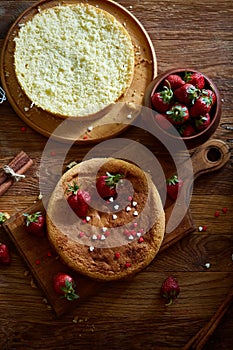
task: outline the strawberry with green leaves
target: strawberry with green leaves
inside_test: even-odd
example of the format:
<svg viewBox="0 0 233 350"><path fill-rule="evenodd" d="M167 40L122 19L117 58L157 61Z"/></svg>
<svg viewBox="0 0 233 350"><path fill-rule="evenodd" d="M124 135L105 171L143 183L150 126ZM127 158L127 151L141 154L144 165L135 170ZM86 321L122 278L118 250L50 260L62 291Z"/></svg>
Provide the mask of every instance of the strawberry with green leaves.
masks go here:
<svg viewBox="0 0 233 350"><path fill-rule="evenodd" d="M36 212L31 214L26 213L22 215L25 216L25 227L26 231L30 234L32 234L38 237L43 237L45 234L45 216L40 212Z"/></svg>
<svg viewBox="0 0 233 350"><path fill-rule="evenodd" d="M176 175L174 175L168 179L167 180L166 182L167 186L167 193L170 198L174 200L176 200L178 195L178 193L181 189L183 185L183 180Z"/></svg>
<svg viewBox="0 0 233 350"><path fill-rule="evenodd" d="M7 245L2 243L0 243L0 265L10 265L11 263L11 256L10 251Z"/></svg>
<svg viewBox="0 0 233 350"><path fill-rule="evenodd" d="M175 103L172 107L171 109L170 109L166 112L167 118L173 125L181 125L185 123L188 120L189 116L189 111L187 106L181 103Z"/></svg>
<svg viewBox="0 0 233 350"><path fill-rule="evenodd" d="M190 108L189 113L190 111L190 116L194 118L197 117L199 117L201 115L205 115L205 114L210 112L212 105L212 98L208 96L204 95L201 95L194 103Z"/></svg>
<svg viewBox="0 0 233 350"><path fill-rule="evenodd" d="M78 216L81 218L86 217L89 207L89 205L91 201L91 197L89 193L89 192L80 189L76 182L74 181L73 180L73 185L68 184L68 188L67 192L71 194L67 198L68 203L73 210L76 214Z"/></svg>
<svg viewBox="0 0 233 350"><path fill-rule="evenodd" d="M209 113L206 113L206 114L202 116L202 115L196 118L195 119L195 124L196 130L200 131L204 130L209 126L211 122L211 118Z"/></svg>
<svg viewBox="0 0 233 350"><path fill-rule="evenodd" d="M189 137L196 134L196 130L193 125L189 122L186 123L179 128L180 135L183 137Z"/></svg>
<svg viewBox="0 0 233 350"><path fill-rule="evenodd" d="M77 296L75 289L76 287L73 277L65 273L61 272L59 272L54 276L53 283L53 288L55 292L63 298L67 299L69 301L73 301L79 298L78 294Z"/></svg>
<svg viewBox="0 0 233 350"><path fill-rule="evenodd" d="M103 175L99 177L96 183L96 187L99 194L102 198L104 198L115 197L117 193L116 188L116 186L118 183L123 177L123 175L121 174L112 174L108 172L106 172L106 175Z"/></svg>
<svg viewBox="0 0 233 350"><path fill-rule="evenodd" d="M209 97L211 101L211 105L213 106L216 102L216 95L213 90L209 89L204 89L201 91L203 96L205 96Z"/></svg>
<svg viewBox="0 0 233 350"><path fill-rule="evenodd" d="M164 86L166 86L174 91L175 90L178 88L179 88L185 84L185 82L181 77L180 75L176 74L171 74L167 77L166 78L164 82Z"/></svg>
<svg viewBox="0 0 233 350"><path fill-rule="evenodd" d="M177 281L171 276L170 276L166 278L166 279L162 284L160 291L160 295L168 301L169 302L165 305L167 306L170 306L173 302L179 295L180 291L180 288Z"/></svg>
<svg viewBox="0 0 233 350"><path fill-rule="evenodd" d="M199 89L203 89L205 85L205 80L204 75L198 72L186 72L184 78L185 82L193 85L197 88Z"/></svg>
<svg viewBox="0 0 233 350"><path fill-rule="evenodd" d="M162 91L158 92L155 92L152 96L151 100L154 108L157 112L162 113L166 112L172 105L173 101L173 92L171 88L166 86L164 86Z"/></svg>
<svg viewBox="0 0 233 350"><path fill-rule="evenodd" d="M195 101L198 97L200 93L199 89L196 88L193 84L187 83L174 91L174 95L177 101L184 104L188 106L194 103Z"/></svg>

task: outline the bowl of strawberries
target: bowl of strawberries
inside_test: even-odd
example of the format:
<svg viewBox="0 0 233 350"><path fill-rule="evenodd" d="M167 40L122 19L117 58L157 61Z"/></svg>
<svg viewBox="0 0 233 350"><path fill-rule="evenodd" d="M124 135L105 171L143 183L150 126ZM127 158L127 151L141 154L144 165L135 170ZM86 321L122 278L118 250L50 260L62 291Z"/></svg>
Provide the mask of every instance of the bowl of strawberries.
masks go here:
<svg viewBox="0 0 233 350"><path fill-rule="evenodd" d="M144 105L152 110L151 116L145 118L150 118L150 126L157 128L166 136L173 139L182 138L187 148L192 149L204 143L210 138L217 128L219 124L221 116L221 100L219 92L216 86L212 80L204 74L193 69L185 68L173 68L161 74L154 79L148 87L145 93L144 101Z"/></svg>

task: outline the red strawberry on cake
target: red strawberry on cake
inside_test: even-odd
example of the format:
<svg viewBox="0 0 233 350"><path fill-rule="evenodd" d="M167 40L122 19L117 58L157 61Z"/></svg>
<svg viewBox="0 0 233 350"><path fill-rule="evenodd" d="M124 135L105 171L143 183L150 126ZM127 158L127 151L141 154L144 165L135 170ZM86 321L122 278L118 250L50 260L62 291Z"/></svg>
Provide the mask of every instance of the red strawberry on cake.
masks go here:
<svg viewBox="0 0 233 350"><path fill-rule="evenodd" d="M74 180L72 185L70 185L69 183L67 192L70 194L67 200L70 206L77 215L82 218L86 216L88 211L89 205L91 198L90 194L86 191L81 190L75 181Z"/></svg>

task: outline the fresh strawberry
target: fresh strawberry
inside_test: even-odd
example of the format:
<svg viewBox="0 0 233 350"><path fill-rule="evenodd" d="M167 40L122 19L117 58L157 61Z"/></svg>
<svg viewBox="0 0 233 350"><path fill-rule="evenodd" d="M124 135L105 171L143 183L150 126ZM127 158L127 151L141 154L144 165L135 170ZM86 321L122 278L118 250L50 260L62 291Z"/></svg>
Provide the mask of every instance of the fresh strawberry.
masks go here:
<svg viewBox="0 0 233 350"><path fill-rule="evenodd" d="M25 217L25 228L27 232L34 235L39 237L43 237L45 234L45 216L40 212L36 212L32 214L23 214Z"/></svg>
<svg viewBox="0 0 233 350"><path fill-rule="evenodd" d="M173 91L185 84L185 81L177 74L171 74L165 79L164 84L164 86L168 86L167 87L172 89Z"/></svg>
<svg viewBox="0 0 233 350"><path fill-rule="evenodd" d="M176 280L171 276L170 276L166 278L166 279L163 283L160 290L160 295L164 298L168 300L168 303L165 305L170 306L173 302L173 300L177 298L180 292L180 288Z"/></svg>
<svg viewBox="0 0 233 350"><path fill-rule="evenodd" d="M11 256L10 251L7 245L2 243L0 243L0 265L10 265L11 263Z"/></svg>
<svg viewBox="0 0 233 350"><path fill-rule="evenodd" d="M6 220L10 218L10 215L6 212L0 212L0 225L4 223Z"/></svg>
<svg viewBox="0 0 233 350"><path fill-rule="evenodd" d="M66 192L71 193L67 199L68 203L75 213L81 218L85 217L87 214L91 200L91 196L90 196L89 192L81 190L75 181L74 180L73 185L68 185L68 190Z"/></svg>
<svg viewBox="0 0 233 350"><path fill-rule="evenodd" d="M199 89L196 88L193 84L187 83L174 91L174 95L175 97L178 101L187 105L193 104L199 95Z"/></svg>
<svg viewBox="0 0 233 350"><path fill-rule="evenodd" d="M209 126L211 122L211 118L209 114L210 113L207 113L203 116L202 116L195 118L195 126L198 131L201 131L205 129Z"/></svg>
<svg viewBox="0 0 233 350"><path fill-rule="evenodd" d="M169 130L171 127L171 123L169 122L166 114L159 114L159 113L155 115L155 120L161 128L165 130Z"/></svg>
<svg viewBox="0 0 233 350"><path fill-rule="evenodd" d="M96 183L96 187L99 194L102 198L104 198L115 197L117 193L116 188L116 186L120 180L121 179L123 178L123 175L119 174L111 174L108 172L106 172L106 175L103 175L99 177Z"/></svg>
<svg viewBox="0 0 233 350"><path fill-rule="evenodd" d="M184 78L185 82L193 85L197 88L199 89L203 89L205 85L205 80L204 75L198 72L186 72Z"/></svg>
<svg viewBox="0 0 233 350"><path fill-rule="evenodd" d="M176 125L180 125L186 122L186 121L189 117L189 111L187 107L183 104L179 103L175 103L172 107L171 109L166 112L167 118L172 124Z"/></svg>
<svg viewBox="0 0 233 350"><path fill-rule="evenodd" d="M72 301L77 299L80 297L76 294L75 289L75 283L73 277L65 273L59 272L54 277L53 281L53 285L54 291L62 297L68 299L66 300Z"/></svg>
<svg viewBox="0 0 233 350"><path fill-rule="evenodd" d="M172 89L166 86L164 86L162 91L158 92L155 92L152 96L151 101L152 99L152 103L156 111L162 113L166 112L171 106L173 102L173 93Z"/></svg>
<svg viewBox="0 0 233 350"><path fill-rule="evenodd" d="M191 123L188 122L181 126L181 129L180 127L179 131L182 137L189 137L196 134L196 130L195 129Z"/></svg>
<svg viewBox="0 0 233 350"><path fill-rule="evenodd" d="M167 182L167 193L171 199L176 200L177 198L178 193L181 188L182 188L183 184L183 180L178 178L178 176L177 175L173 175L173 176L168 179L167 178L166 184Z"/></svg>
<svg viewBox="0 0 233 350"><path fill-rule="evenodd" d="M202 95L204 96L208 96L211 100L211 105L213 106L216 102L216 95L213 90L209 89L202 89Z"/></svg>
<svg viewBox="0 0 233 350"><path fill-rule="evenodd" d="M194 102L194 103L190 108L189 113L190 111L190 116L195 118L201 115L204 115L209 112L212 106L212 98L208 96L202 95Z"/></svg>

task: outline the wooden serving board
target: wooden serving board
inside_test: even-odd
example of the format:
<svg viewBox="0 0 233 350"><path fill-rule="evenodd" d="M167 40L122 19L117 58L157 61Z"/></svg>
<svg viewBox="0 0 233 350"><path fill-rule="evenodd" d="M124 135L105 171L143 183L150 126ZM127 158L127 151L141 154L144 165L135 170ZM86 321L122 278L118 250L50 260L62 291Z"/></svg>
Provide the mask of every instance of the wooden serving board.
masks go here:
<svg viewBox="0 0 233 350"><path fill-rule="evenodd" d="M98 119L93 119L72 120L68 127L62 118L56 117L52 114L41 109L31 105L31 101L27 97L22 90L18 82L14 69L14 39L17 35L21 25L29 20L41 9L41 10L58 5L61 1L47 0L43 0L30 7L19 16L10 29L3 45L1 57L1 81L9 101L15 111L22 120L36 131L47 137L53 136L53 138L63 142L89 143L98 142L115 136L125 131L137 116L136 113L131 120L126 118L127 113L119 113L113 114L107 111ZM157 65L155 51L152 43L146 31L142 25L132 14L132 13L119 4L110 0L89 0L88 3L103 9L117 18L119 22L123 24L131 37L134 48L135 58L134 76L131 85L125 94L120 97L118 101L124 105L129 103L138 106L142 106L144 93L148 85L157 76ZM72 3L79 3L83 1L79 0L71 1L65 0L61 2L65 4ZM54 132L61 124L65 127L60 131ZM91 125L92 131L88 130Z"/></svg>
<svg viewBox="0 0 233 350"><path fill-rule="evenodd" d="M104 285L106 289L109 282L104 283L100 283L72 271L59 260L56 253L52 250L47 237L39 238L28 235L25 231L23 224L24 220L23 213L17 213L8 220L4 225L5 230L6 230L28 266L37 283L42 289L45 294L48 301L53 308L57 316L59 316L74 308L74 303L76 305L97 293L98 289ZM230 157L230 150L224 142L217 140L209 140L206 144L195 150L191 158L195 178L202 174L216 170L224 166ZM62 299L54 293L52 282L53 276L60 271L68 272L74 276L78 289L77 291L80 297L76 302L70 302ZM182 238L195 230L195 229L189 209L180 223L172 232L166 233L160 251L163 251L176 243ZM39 202L24 212L31 213L38 211L46 212L41 202ZM167 201L165 207L166 221L168 221L174 207L174 203ZM183 167L190 163L184 162Z"/></svg>

